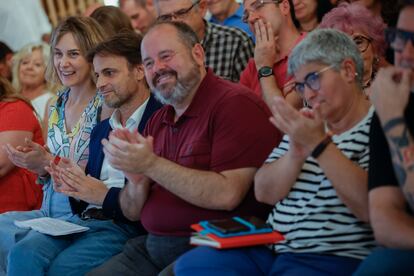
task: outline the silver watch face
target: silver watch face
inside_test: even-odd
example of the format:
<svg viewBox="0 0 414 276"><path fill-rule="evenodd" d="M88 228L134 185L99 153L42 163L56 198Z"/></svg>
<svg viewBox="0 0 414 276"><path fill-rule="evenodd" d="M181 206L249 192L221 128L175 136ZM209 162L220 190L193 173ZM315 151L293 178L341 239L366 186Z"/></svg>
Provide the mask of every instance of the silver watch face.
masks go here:
<svg viewBox="0 0 414 276"><path fill-rule="evenodd" d="M261 77L265 77L269 76L273 74L273 71L271 67L266 66L259 69L259 76Z"/></svg>

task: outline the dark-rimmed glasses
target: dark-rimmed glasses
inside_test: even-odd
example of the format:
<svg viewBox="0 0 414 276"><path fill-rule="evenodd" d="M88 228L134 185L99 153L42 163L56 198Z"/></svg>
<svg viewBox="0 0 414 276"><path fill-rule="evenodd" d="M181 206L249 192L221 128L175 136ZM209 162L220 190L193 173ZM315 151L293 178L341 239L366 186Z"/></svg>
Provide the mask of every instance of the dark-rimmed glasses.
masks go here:
<svg viewBox="0 0 414 276"><path fill-rule="evenodd" d="M304 95L305 85L314 91L318 91L320 88L320 75L324 72L332 68L334 68L334 65L330 65L325 67L318 71L309 73L305 76L304 81L305 82L295 82L295 90L303 97Z"/></svg>
<svg viewBox="0 0 414 276"><path fill-rule="evenodd" d="M403 51L405 46L408 41L412 41L411 42L414 47L414 32L405 31L400 29L394 28L387 28L385 32L386 39L392 49L397 52L401 52Z"/></svg>
<svg viewBox="0 0 414 276"><path fill-rule="evenodd" d="M254 12L259 9L263 7L266 4L272 4L272 3L276 4L280 4L283 0L255 0L250 6L250 10L252 11L247 10L247 8L245 5L244 10L242 20L244 23L248 23L248 19L250 14L250 12Z"/></svg>
<svg viewBox="0 0 414 276"><path fill-rule="evenodd" d="M362 35L357 35L353 37L353 40L357 46L360 52L363 53L367 50L369 46L372 41L372 38Z"/></svg>
<svg viewBox="0 0 414 276"><path fill-rule="evenodd" d="M174 12L162 15L160 15L157 19L157 20L162 21L170 21L174 19L181 19L187 15L194 7L200 3L200 0L195 2L188 8L182 9Z"/></svg>

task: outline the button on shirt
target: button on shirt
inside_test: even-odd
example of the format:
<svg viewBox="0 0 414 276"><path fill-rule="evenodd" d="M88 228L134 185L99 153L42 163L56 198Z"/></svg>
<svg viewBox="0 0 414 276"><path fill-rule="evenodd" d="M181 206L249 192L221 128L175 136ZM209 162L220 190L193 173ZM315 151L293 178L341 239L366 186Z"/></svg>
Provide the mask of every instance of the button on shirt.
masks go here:
<svg viewBox="0 0 414 276"><path fill-rule="evenodd" d="M109 123L112 129L126 128L131 131L137 130L148 102L149 98L128 118L124 127L120 121L120 111L117 109L114 111L109 121ZM107 158L104 157L100 176L100 180L104 182L104 183L108 188L115 187L122 188L125 184L125 177L122 171L116 169L111 166L108 162ZM98 207L98 206L90 204L87 209L94 207Z"/></svg>

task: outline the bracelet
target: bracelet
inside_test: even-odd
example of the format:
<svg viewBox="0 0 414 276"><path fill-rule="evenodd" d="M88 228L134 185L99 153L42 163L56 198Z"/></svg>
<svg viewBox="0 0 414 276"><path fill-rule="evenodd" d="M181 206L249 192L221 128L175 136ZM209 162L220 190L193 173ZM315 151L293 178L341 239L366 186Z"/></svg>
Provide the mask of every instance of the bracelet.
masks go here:
<svg viewBox="0 0 414 276"><path fill-rule="evenodd" d="M396 126L400 125L401 124L405 124L405 119L402 117L398 117L390 120L384 124L383 129L384 133L386 133Z"/></svg>
<svg viewBox="0 0 414 276"><path fill-rule="evenodd" d="M50 179L50 175L48 172L47 174L42 176L38 175L36 182L37 184L44 185L48 183Z"/></svg>
<svg viewBox="0 0 414 276"><path fill-rule="evenodd" d="M332 142L331 136L330 135L326 135L324 139L315 147L311 153L311 156L315 159L319 157L330 143Z"/></svg>

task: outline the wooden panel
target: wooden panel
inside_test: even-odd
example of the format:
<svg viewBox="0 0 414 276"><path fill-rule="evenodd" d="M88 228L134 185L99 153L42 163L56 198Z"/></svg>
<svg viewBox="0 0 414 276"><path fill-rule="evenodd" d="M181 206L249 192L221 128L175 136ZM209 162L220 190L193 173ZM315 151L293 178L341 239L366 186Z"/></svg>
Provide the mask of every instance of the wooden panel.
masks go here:
<svg viewBox="0 0 414 276"><path fill-rule="evenodd" d="M47 14L54 28L62 19L68 16L75 15L81 15L89 6L94 4L99 3L103 4L103 0L41 0Z"/></svg>

